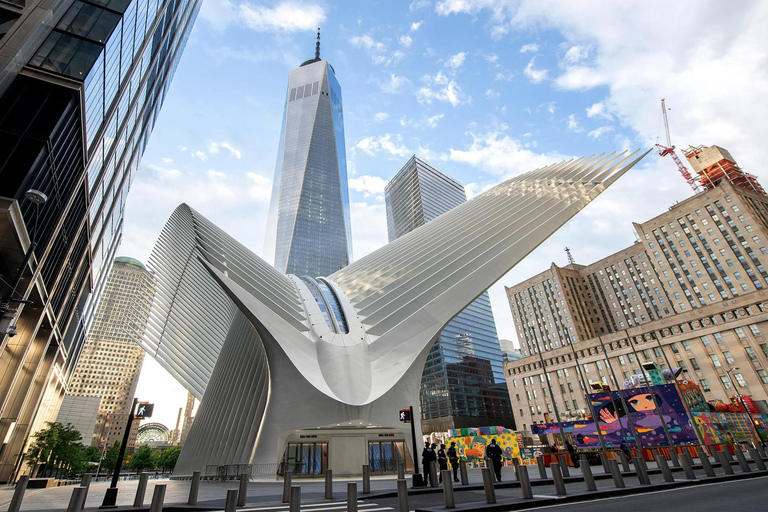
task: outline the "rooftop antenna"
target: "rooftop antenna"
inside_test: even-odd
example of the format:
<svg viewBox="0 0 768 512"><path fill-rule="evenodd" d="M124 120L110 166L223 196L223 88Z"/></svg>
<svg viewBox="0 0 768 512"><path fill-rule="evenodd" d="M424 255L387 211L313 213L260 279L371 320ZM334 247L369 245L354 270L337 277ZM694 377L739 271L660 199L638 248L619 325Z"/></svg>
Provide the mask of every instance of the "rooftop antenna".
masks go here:
<svg viewBox="0 0 768 512"><path fill-rule="evenodd" d="M575 264L575 262L570 250L567 246L565 249L565 253L566 252L569 264Z"/></svg>
<svg viewBox="0 0 768 512"><path fill-rule="evenodd" d="M317 31L316 50L315 55L315 59L319 60L320 58L320 27L318 27Z"/></svg>

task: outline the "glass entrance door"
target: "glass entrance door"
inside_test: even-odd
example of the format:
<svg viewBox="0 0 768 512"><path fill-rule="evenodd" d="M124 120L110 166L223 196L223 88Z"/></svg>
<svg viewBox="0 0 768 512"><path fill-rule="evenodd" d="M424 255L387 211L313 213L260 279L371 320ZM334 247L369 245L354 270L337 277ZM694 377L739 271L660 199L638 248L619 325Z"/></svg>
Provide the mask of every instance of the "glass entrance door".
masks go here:
<svg viewBox="0 0 768 512"><path fill-rule="evenodd" d="M369 463L372 473L397 473L397 462L404 462L406 471L413 471L413 461L410 457L407 447L404 441L369 441Z"/></svg>
<svg viewBox="0 0 768 512"><path fill-rule="evenodd" d="M306 443L289 443L284 453L283 462L283 471L290 470L294 476L307 476L324 475L327 467L328 453L326 442L310 442Z"/></svg>

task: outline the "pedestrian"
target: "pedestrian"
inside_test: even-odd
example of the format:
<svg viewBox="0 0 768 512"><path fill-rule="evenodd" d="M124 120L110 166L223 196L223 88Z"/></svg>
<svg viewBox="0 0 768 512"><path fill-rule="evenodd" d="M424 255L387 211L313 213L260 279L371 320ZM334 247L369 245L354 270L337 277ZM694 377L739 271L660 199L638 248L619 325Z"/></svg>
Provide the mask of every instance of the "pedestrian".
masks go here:
<svg viewBox="0 0 768 512"><path fill-rule="evenodd" d="M568 441L566 441L565 444L566 445L566 449L571 459L574 468L578 468L579 464L578 455L573 445Z"/></svg>
<svg viewBox="0 0 768 512"><path fill-rule="evenodd" d="M439 483L442 483L442 472L448 469L448 460L445 448L445 444L441 443L438 451L437 452L437 460L439 467Z"/></svg>
<svg viewBox="0 0 768 512"><path fill-rule="evenodd" d="M501 480L502 455L503 453L502 449L496 444L496 440L497 439L493 438L487 448L486 453L488 457L492 462L497 481L500 482Z"/></svg>
<svg viewBox="0 0 768 512"><path fill-rule="evenodd" d="M628 460L628 461L632 461L631 452L625 439L622 439L622 441L620 445L620 450L624 453Z"/></svg>
<svg viewBox="0 0 768 512"><path fill-rule="evenodd" d="M551 453L555 455L558 454L559 450L556 444L552 443L554 444L551 447Z"/></svg>
<svg viewBox="0 0 768 512"><path fill-rule="evenodd" d="M429 441L425 442L425 447L422 453L422 463L424 475L424 485L428 486L435 483L431 481L431 473L430 469L431 465L437 458L435 451L436 444L433 443L431 446Z"/></svg>
<svg viewBox="0 0 768 512"><path fill-rule="evenodd" d="M449 448L447 451L447 455L452 467L453 471L453 479L455 483L459 481L458 475L458 471L460 467L460 461L456 447L456 443L452 441Z"/></svg>

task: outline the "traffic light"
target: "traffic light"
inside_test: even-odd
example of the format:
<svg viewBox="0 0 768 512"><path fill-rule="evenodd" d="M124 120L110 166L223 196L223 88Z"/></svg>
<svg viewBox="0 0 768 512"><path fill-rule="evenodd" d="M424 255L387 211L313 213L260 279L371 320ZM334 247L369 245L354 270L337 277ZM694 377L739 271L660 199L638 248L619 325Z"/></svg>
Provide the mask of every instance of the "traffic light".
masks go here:
<svg viewBox="0 0 768 512"><path fill-rule="evenodd" d="M401 422L410 423L412 422L411 413L410 409L401 409L399 413L399 419Z"/></svg>

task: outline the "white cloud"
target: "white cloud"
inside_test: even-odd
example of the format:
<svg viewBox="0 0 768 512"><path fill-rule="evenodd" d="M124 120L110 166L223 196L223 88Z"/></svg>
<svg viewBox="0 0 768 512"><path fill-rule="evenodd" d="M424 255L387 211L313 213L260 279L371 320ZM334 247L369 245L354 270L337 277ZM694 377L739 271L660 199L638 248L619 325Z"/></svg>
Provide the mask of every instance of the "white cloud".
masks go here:
<svg viewBox="0 0 768 512"><path fill-rule="evenodd" d="M387 181L377 176L364 175L356 178L349 179L349 188L358 192L363 193L365 197L375 196L379 194L383 194Z"/></svg>
<svg viewBox="0 0 768 512"><path fill-rule="evenodd" d="M438 158L437 153L432 150L428 147L419 144L417 148L416 154L424 159L429 160L434 160Z"/></svg>
<svg viewBox="0 0 768 512"><path fill-rule="evenodd" d="M271 197L271 179L254 172L249 172L245 174L249 183L248 194L251 198L257 201L269 201Z"/></svg>
<svg viewBox="0 0 768 512"><path fill-rule="evenodd" d="M427 118L426 121L427 126L431 127L432 128L436 128L439 120L443 118L445 114L438 114L440 115L435 115Z"/></svg>
<svg viewBox="0 0 768 512"><path fill-rule="evenodd" d="M228 142L224 141L225 142L209 142L207 149L210 154L218 154L221 149L228 151L231 155L238 159L242 158L241 151L235 148Z"/></svg>
<svg viewBox="0 0 768 512"><path fill-rule="evenodd" d="M354 202L350 204L350 211L351 221L353 228L353 252L356 258L358 259L370 253L386 244L388 240L385 205L381 202L371 205L364 202Z"/></svg>
<svg viewBox="0 0 768 512"><path fill-rule="evenodd" d="M609 113L606 110L605 104L603 102L599 102L594 104L590 107L586 109L587 117L590 118L601 118L609 120L613 120L613 116Z"/></svg>
<svg viewBox="0 0 768 512"><path fill-rule="evenodd" d="M374 121L378 123L384 122L385 121L389 118L389 114L384 112L379 112L374 115Z"/></svg>
<svg viewBox="0 0 768 512"><path fill-rule="evenodd" d="M190 154L194 158L196 158L204 161L207 159L207 155L203 152L199 150L198 150Z"/></svg>
<svg viewBox="0 0 768 512"><path fill-rule="evenodd" d="M412 154L412 151L402 144L402 136L398 135L394 137L388 133L381 136L370 136L362 139L356 144L356 148L360 149L369 156L374 156L381 151L395 156L403 157Z"/></svg>
<svg viewBox="0 0 768 512"><path fill-rule="evenodd" d="M584 130L581 126L579 122L574 114L570 114L568 117L568 129L574 132L579 133L583 132Z"/></svg>
<svg viewBox="0 0 768 512"><path fill-rule="evenodd" d="M389 77L389 81L383 82L380 83L380 87L383 92L390 94L400 92L410 81L404 76L390 73Z"/></svg>
<svg viewBox="0 0 768 512"><path fill-rule="evenodd" d="M502 72L498 72L495 76L494 80L497 81L510 81L512 80L514 76L512 72L508 70L506 70Z"/></svg>
<svg viewBox="0 0 768 512"><path fill-rule="evenodd" d="M398 38L399 43L404 46L409 48L412 44L413 40L410 36L406 35L403 35Z"/></svg>
<svg viewBox="0 0 768 512"><path fill-rule="evenodd" d="M500 97L500 92L496 91L492 89L487 89L485 93L485 96L490 99L496 99Z"/></svg>
<svg viewBox="0 0 768 512"><path fill-rule="evenodd" d="M485 60L491 63L496 63L498 60L498 55L492 53L484 56Z"/></svg>
<svg viewBox="0 0 768 512"><path fill-rule="evenodd" d="M538 52L539 48L538 44L534 43L530 43L523 45L520 49L520 53L525 53L530 52L534 53Z"/></svg>
<svg viewBox="0 0 768 512"><path fill-rule="evenodd" d="M540 83L546 79L548 71L545 69L535 69L534 66L535 61L535 57L533 57L524 70L525 77L526 75L532 83L536 84Z"/></svg>
<svg viewBox="0 0 768 512"><path fill-rule="evenodd" d="M433 101L448 102L454 107L466 100L465 95L454 79L446 77L440 70L435 76L425 75L423 79L426 85L420 88L417 94L417 100L421 103L431 104Z"/></svg>
<svg viewBox="0 0 768 512"><path fill-rule="evenodd" d="M163 159L162 157L162 162L168 164L174 163L172 158L164 157Z"/></svg>
<svg viewBox="0 0 768 512"><path fill-rule="evenodd" d="M595 139L599 138L606 133L614 130L615 129L611 126L601 126L596 129L589 132L588 136Z"/></svg>
<svg viewBox="0 0 768 512"><path fill-rule="evenodd" d="M185 152L187 149L187 147L185 146L178 146L179 151L181 152Z"/></svg>
<svg viewBox="0 0 768 512"><path fill-rule="evenodd" d="M360 47L371 50L382 51L386 51L386 46L382 42L378 42L368 35L364 35L362 36L355 36L350 39L351 44L355 46Z"/></svg>
<svg viewBox="0 0 768 512"><path fill-rule="evenodd" d="M423 21L419 21L421 22L412 22L410 28L411 31L414 32L418 31L423 23Z"/></svg>
<svg viewBox="0 0 768 512"><path fill-rule="evenodd" d="M466 57L468 52L460 52L448 58L445 63L446 66L451 68L456 69L460 68L464 63Z"/></svg>
<svg viewBox="0 0 768 512"><path fill-rule="evenodd" d="M462 150L451 148L443 158L451 161L468 164L481 169L485 172L501 177L505 179L567 158L559 153L539 154L525 148L521 142L500 131L492 131L487 133L478 135L473 133L468 134L474 139L468 149Z"/></svg>
<svg viewBox="0 0 768 512"><path fill-rule="evenodd" d="M214 179L224 179L226 178L226 174L220 171L218 171L214 169L209 169L206 173L207 176Z"/></svg>
<svg viewBox="0 0 768 512"><path fill-rule="evenodd" d="M562 61L566 64L570 65L575 64L585 59L588 55L588 51L587 47L580 45L574 45L567 50Z"/></svg>
<svg viewBox="0 0 768 512"><path fill-rule="evenodd" d="M538 108L543 108L548 112L551 114L554 114L556 110L557 106L556 102L550 102L543 104Z"/></svg>
<svg viewBox="0 0 768 512"><path fill-rule="evenodd" d="M319 5L309 3L290 1L284 1L272 7L268 7L247 2L237 3L230 0L206 0L200 10L200 18L205 20L218 30L224 30L231 25L241 25L258 32L289 33L314 29L319 26L326 20L325 9Z"/></svg>

